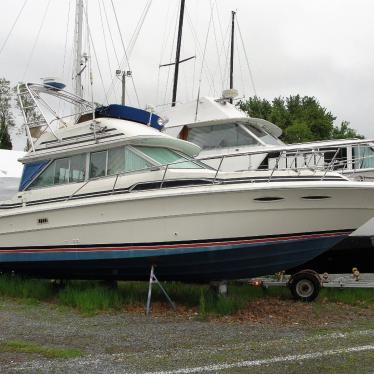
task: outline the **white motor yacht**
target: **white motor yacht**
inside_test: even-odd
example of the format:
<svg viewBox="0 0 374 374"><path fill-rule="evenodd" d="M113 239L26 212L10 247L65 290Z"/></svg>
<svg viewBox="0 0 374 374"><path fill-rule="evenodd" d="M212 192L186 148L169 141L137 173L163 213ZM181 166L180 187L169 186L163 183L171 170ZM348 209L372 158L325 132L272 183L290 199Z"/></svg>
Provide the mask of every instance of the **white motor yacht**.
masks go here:
<svg viewBox="0 0 374 374"><path fill-rule="evenodd" d="M264 152L253 155L225 159L220 169L227 171L254 170L261 168L272 168L276 162L279 168L294 166L288 160L294 160L288 156L286 148L282 157L277 162L280 152L272 151L273 147L286 146L279 138L282 133L281 129L274 124L263 119L249 117L226 98L216 99L208 97L202 97L197 101L182 103L161 112L162 116L168 119L163 131L168 134L198 144L202 149L199 157L217 156L244 153L254 150L264 150ZM317 166L328 164L334 158L334 169L352 178L369 180L374 178L374 151L373 142L369 140L349 139L351 140L335 140L304 143L290 145L291 154L295 149L313 149L314 153L320 152L319 157L308 166L315 166L317 161ZM208 162L211 166L218 167L219 158ZM305 165L305 160L299 158L297 162Z"/></svg>
<svg viewBox="0 0 374 374"><path fill-rule="evenodd" d="M11 199L0 204L0 271L54 278L109 279L148 279L151 266L155 266L159 280L205 281L241 278L269 274L302 264L326 251L374 216L374 184L355 182L335 172L314 169L260 170L237 172L225 172L214 169L193 158L201 150L197 145L166 135L158 130L161 120L157 115L139 109L116 105L103 108L95 108L80 98L49 85L28 84L18 95L30 95L43 115L44 123L26 123L31 150L21 159L24 169L19 192ZM80 113L72 115L76 120L71 123L61 117L49 118L42 109L44 94L73 103Z"/></svg>

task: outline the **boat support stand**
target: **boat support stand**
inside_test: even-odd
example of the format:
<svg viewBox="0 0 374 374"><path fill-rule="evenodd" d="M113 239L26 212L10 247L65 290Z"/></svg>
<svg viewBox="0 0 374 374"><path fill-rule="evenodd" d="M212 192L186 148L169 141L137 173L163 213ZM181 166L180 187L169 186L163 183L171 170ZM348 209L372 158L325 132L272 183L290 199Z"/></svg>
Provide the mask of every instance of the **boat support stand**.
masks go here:
<svg viewBox="0 0 374 374"><path fill-rule="evenodd" d="M152 288L153 284L157 284L160 288L163 293L174 311L176 311L176 307L174 303L171 299L168 294L164 288L158 280L155 274L154 267L152 264L151 269L149 283L148 295L147 299L146 310L146 315L149 316L151 311L151 306Z"/></svg>

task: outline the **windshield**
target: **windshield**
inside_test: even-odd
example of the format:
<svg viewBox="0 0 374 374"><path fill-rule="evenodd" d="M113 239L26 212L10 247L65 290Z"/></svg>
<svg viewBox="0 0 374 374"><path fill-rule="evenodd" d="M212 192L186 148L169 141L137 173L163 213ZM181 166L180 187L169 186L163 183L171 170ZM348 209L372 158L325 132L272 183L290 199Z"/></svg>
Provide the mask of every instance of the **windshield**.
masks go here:
<svg viewBox="0 0 374 374"><path fill-rule="evenodd" d="M219 124L200 127L193 127L189 129L187 140L200 146L204 150L244 146L253 146L259 144L257 140L248 133L238 123L230 123L226 124Z"/></svg>
<svg viewBox="0 0 374 374"><path fill-rule="evenodd" d="M280 140L267 132L263 129L257 127L250 124L245 124L246 127L256 136L262 140L265 144L272 145L284 145L284 143Z"/></svg>
<svg viewBox="0 0 374 374"><path fill-rule="evenodd" d="M188 169L192 169L203 168L198 162L187 161L187 157L187 156L181 154L173 150L166 148L159 147L137 146L136 149L137 149L153 160L162 165L177 162L178 163L168 166L171 168ZM186 160L184 163L183 160ZM183 161L179 162L178 161Z"/></svg>

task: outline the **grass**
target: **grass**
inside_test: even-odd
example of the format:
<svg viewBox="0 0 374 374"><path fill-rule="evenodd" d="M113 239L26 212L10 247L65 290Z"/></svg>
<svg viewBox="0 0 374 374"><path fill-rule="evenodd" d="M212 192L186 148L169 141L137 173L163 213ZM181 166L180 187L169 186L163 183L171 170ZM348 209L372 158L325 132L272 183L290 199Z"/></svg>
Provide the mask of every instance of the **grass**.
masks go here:
<svg viewBox="0 0 374 374"><path fill-rule="evenodd" d="M7 352L28 353L32 353L41 355L48 358L74 358L83 356L83 354L80 350L71 348L60 348L43 346L36 343L23 341L18 341L15 340L11 341L0 342L0 352Z"/></svg>
<svg viewBox="0 0 374 374"><path fill-rule="evenodd" d="M0 275L0 296L4 296L27 299L33 299L43 301L50 299L53 295L54 291L52 283L46 280L40 280L25 278L18 277L9 275Z"/></svg>
<svg viewBox="0 0 374 374"><path fill-rule="evenodd" d="M364 307L368 307L374 304L374 289L362 289L358 288L354 289L338 289L326 288L321 290L319 300L333 302L338 302L350 305L360 306Z"/></svg>
<svg viewBox="0 0 374 374"><path fill-rule="evenodd" d="M90 315L105 311L117 311L131 307L143 307L147 299L148 287L148 282L118 282L118 288L109 288L101 282L87 281L70 281L62 288L55 287L50 281L30 279L7 275L0 275L0 296L22 299L29 303L44 301L51 301L61 306L75 309L86 315ZM246 284L236 283L230 283L227 296L218 295L214 290L207 285L187 284L175 282L167 282L164 286L171 298L176 304L191 308L197 308L200 318L204 319L210 315L229 315L234 314L246 307L250 301L266 297L275 297L283 299L291 299L288 288L272 288L266 289L250 287ZM367 307L374 305L374 291L367 289L323 289L319 298L319 302L336 302ZM152 302L166 302L166 299L157 285L153 285Z"/></svg>

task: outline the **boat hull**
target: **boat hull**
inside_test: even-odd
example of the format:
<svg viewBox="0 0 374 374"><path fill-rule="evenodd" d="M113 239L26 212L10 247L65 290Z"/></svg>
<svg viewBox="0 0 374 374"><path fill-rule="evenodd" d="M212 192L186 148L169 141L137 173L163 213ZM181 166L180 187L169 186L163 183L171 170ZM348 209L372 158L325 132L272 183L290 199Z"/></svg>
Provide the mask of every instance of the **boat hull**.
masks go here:
<svg viewBox="0 0 374 374"><path fill-rule="evenodd" d="M262 238L232 239L228 240L181 243L170 243L166 245L161 243L150 244L101 246L35 248L22 248L0 251L1 264L0 268L1 272L12 272L32 276L49 278L80 279L145 280L149 278L151 265L155 265L157 277L161 280L166 280L198 282L247 278L273 273L302 264L319 255L347 236L351 231L339 231L288 235Z"/></svg>
<svg viewBox="0 0 374 374"><path fill-rule="evenodd" d="M56 278L101 279L105 278L146 280L152 265L156 265L159 279L170 280L202 281L260 276L295 267L316 257L329 249L374 215L374 206L369 205L372 189L363 187L358 195L357 189L345 188L342 182L328 183L307 183L293 184L296 188L285 188L283 183L246 184L227 186L200 186L187 189L178 188L144 192L138 192L18 208L4 213L0 218L0 271L13 271L26 274Z"/></svg>

